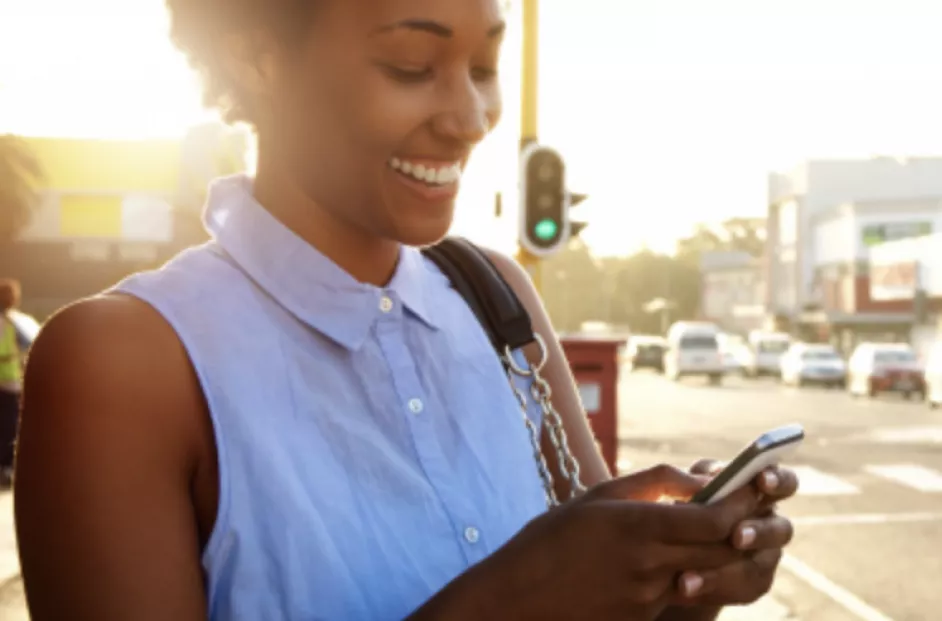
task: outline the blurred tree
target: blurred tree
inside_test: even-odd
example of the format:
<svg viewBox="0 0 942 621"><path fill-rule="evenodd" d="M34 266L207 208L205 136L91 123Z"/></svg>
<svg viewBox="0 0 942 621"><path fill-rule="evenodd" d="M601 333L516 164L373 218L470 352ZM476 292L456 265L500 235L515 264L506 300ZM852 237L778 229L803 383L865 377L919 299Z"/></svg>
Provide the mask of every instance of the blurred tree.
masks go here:
<svg viewBox="0 0 942 621"><path fill-rule="evenodd" d="M698 260L700 255L704 252L719 251L742 251L747 252L753 256L758 257L764 255L766 240L766 222L764 218L754 218L738 217L725 220L717 226L702 224L696 225L692 234L678 241L677 246L677 253L678 257Z"/></svg>
<svg viewBox="0 0 942 621"><path fill-rule="evenodd" d="M556 329L563 332L571 332L578 331L583 322L606 320L607 309L602 274L598 262L593 258L582 238L577 238L572 240L564 250L546 260L542 266L542 292L544 302Z"/></svg>
<svg viewBox="0 0 942 621"><path fill-rule="evenodd" d="M42 166L25 141L14 135L2 135L0 139L0 242L10 241L16 238L29 224L39 203L39 189L44 176Z"/></svg>

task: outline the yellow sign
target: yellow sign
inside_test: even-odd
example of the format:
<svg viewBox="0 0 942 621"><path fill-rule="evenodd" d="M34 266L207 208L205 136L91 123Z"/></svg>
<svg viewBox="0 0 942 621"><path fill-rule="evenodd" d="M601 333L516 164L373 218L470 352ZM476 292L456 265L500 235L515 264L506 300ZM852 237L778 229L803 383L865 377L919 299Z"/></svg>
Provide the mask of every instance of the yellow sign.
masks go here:
<svg viewBox="0 0 942 621"><path fill-rule="evenodd" d="M61 198L60 207L59 234L63 237L81 237L120 238L122 234L122 196L118 195L111 196L105 195L66 195Z"/></svg>

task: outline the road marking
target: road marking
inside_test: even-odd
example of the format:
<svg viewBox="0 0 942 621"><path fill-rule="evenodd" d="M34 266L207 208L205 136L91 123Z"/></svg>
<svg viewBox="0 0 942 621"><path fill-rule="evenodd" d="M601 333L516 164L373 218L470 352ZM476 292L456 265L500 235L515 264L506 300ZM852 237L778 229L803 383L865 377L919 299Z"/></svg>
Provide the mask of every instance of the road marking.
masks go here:
<svg viewBox="0 0 942 621"><path fill-rule="evenodd" d="M835 583L819 572L793 556L784 555L780 565L792 574L848 611L863 621L893 621L892 619L865 602L843 587Z"/></svg>
<svg viewBox="0 0 942 621"><path fill-rule="evenodd" d="M847 525L870 525L931 522L942 521L942 512L925 512L920 513L874 514L844 514L794 517L790 518L791 522L798 527Z"/></svg>
<svg viewBox="0 0 942 621"><path fill-rule="evenodd" d="M798 476L800 483L798 495L807 496L827 496L860 494L861 489L835 476L827 474L810 466L789 466Z"/></svg>
<svg viewBox="0 0 942 621"><path fill-rule="evenodd" d="M871 465L865 466L865 470L871 474L923 492L937 493L942 491L942 475L936 471L921 466L910 464L900 465Z"/></svg>
<svg viewBox="0 0 942 621"><path fill-rule="evenodd" d="M868 441L883 444L942 444L942 426L929 426L886 427L874 429L868 432L847 438L851 442Z"/></svg>

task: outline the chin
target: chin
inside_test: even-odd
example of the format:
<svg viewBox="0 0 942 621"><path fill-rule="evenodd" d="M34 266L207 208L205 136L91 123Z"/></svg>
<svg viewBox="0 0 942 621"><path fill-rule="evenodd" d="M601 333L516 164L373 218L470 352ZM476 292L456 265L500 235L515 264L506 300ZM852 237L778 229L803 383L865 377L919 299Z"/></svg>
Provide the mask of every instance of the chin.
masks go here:
<svg viewBox="0 0 942 621"><path fill-rule="evenodd" d="M434 245L447 235L453 223L453 208L446 213L434 216L425 215L421 217L397 219L394 223L394 238L401 243L409 246L422 247Z"/></svg>

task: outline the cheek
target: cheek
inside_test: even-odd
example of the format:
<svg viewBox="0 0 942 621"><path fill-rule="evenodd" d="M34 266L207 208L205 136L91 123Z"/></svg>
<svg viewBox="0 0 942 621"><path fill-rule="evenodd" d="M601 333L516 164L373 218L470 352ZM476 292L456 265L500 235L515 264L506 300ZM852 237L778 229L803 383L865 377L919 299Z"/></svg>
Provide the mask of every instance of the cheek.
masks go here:
<svg viewBox="0 0 942 621"><path fill-rule="evenodd" d="M392 84L382 76L371 76L363 81L351 108L351 112L356 115L357 126L362 133L362 138L388 154L398 148L433 115L429 103L432 98L428 86L398 87Z"/></svg>

